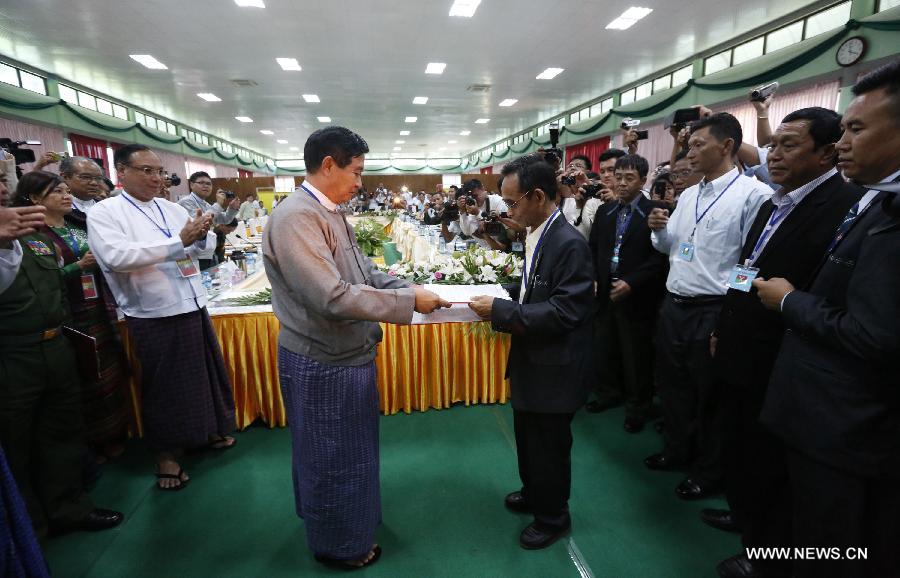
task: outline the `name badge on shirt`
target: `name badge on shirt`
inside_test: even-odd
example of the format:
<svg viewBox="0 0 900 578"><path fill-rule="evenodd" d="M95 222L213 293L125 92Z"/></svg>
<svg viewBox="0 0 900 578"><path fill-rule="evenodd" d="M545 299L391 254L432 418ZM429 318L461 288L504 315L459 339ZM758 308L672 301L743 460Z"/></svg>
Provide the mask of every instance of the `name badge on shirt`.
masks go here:
<svg viewBox="0 0 900 578"><path fill-rule="evenodd" d="M524 244L521 242L516 241L512 243L511 248L512 252L516 252L520 253L524 252Z"/></svg>
<svg viewBox="0 0 900 578"><path fill-rule="evenodd" d="M752 282L758 275L759 269L754 267L735 265L730 274L726 285L730 288L745 292L749 292L752 287Z"/></svg>
<svg viewBox="0 0 900 578"><path fill-rule="evenodd" d="M677 255L679 259L690 263L693 259L695 248L694 244L691 242L682 242L679 247Z"/></svg>
<svg viewBox="0 0 900 578"><path fill-rule="evenodd" d="M98 298L98 294L95 277L93 274L84 274L80 277L83 296L84 300L93 300Z"/></svg>
<svg viewBox="0 0 900 578"><path fill-rule="evenodd" d="M192 259L190 258L176 260L176 264L178 267L182 277L187 278L198 275L199 272Z"/></svg>

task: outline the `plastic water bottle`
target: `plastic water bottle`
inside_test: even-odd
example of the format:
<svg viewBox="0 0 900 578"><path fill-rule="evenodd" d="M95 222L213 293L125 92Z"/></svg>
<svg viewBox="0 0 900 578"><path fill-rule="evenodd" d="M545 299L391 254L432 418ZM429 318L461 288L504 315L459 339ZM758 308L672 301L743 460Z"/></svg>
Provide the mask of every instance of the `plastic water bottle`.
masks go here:
<svg viewBox="0 0 900 578"><path fill-rule="evenodd" d="M443 236L439 236L439 241L438 239L439 247L439 252L443 254L447 254L447 246L445 238Z"/></svg>

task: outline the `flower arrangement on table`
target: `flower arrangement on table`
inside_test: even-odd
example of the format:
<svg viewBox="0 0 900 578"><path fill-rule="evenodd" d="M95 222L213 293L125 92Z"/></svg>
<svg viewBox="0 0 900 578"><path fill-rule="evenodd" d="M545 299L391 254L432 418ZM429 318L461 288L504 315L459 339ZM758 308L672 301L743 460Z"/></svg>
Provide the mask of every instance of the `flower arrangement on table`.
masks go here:
<svg viewBox="0 0 900 578"><path fill-rule="evenodd" d="M382 217L387 218L391 222L399 216L400 211L393 209L388 210L367 210L362 212L361 215L364 215L368 217Z"/></svg>
<svg viewBox="0 0 900 578"><path fill-rule="evenodd" d="M474 247L462 252L455 252L437 261L431 262L397 263L383 269L387 274L419 284L449 284L458 285L503 284L514 283L521 279L523 263L522 259L510 253Z"/></svg>
<svg viewBox="0 0 900 578"><path fill-rule="evenodd" d="M358 244L360 248L366 256L371 257L382 256L384 253L384 245L389 239L382 225L373 219L364 219L354 226L354 231Z"/></svg>

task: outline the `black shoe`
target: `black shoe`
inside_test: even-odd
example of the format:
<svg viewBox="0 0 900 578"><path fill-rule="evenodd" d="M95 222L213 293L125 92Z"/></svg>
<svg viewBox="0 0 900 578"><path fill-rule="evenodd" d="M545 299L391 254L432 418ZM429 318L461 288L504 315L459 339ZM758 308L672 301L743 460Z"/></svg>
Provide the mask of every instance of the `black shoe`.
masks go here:
<svg viewBox="0 0 900 578"><path fill-rule="evenodd" d="M765 578L766 574L752 564L745 554L740 554L735 556L725 559L716 566L717 573L722 578Z"/></svg>
<svg viewBox="0 0 900 578"><path fill-rule="evenodd" d="M346 560L340 560L316 554L314 559L327 567L339 570L350 571L367 567L372 565L378 561L382 553L381 547L376 545L372 551L373 556L367 561L358 565Z"/></svg>
<svg viewBox="0 0 900 578"><path fill-rule="evenodd" d="M618 406L622 404L622 400L594 400L586 404L586 410L590 413L599 413Z"/></svg>
<svg viewBox="0 0 900 578"><path fill-rule="evenodd" d="M735 533L740 533L741 529L730 510L706 508L700 511L700 517L703 522L712 527L723 531Z"/></svg>
<svg viewBox="0 0 900 578"><path fill-rule="evenodd" d="M88 513L86 517L66 530L71 531L101 531L115 527L122 523L124 516L121 512L100 508L96 508Z"/></svg>
<svg viewBox="0 0 900 578"><path fill-rule="evenodd" d="M531 507L526 500L520 491L516 491L507 495L504 502L507 509L520 513L530 514L532 511Z"/></svg>
<svg viewBox="0 0 900 578"><path fill-rule="evenodd" d="M674 462L668 458L662 453L657 453L645 458L644 463L646 467L652 470L669 471L678 469L682 467L682 464Z"/></svg>
<svg viewBox="0 0 900 578"><path fill-rule="evenodd" d="M627 417L624 422L623 427L626 432L631 433L637 433L643 430L645 425L645 421L641 418L633 417Z"/></svg>
<svg viewBox="0 0 900 578"><path fill-rule="evenodd" d="M528 525L521 533L519 538L519 542L522 548L532 550L546 548L563 536L571 530L571 520L568 518L566 524L561 527L554 527L548 526L536 521Z"/></svg>
<svg viewBox="0 0 900 578"><path fill-rule="evenodd" d="M676 488L676 493L678 497L684 500L696 500L711 497L719 494L721 490L714 484L701 482L692 478L688 477L681 482Z"/></svg>

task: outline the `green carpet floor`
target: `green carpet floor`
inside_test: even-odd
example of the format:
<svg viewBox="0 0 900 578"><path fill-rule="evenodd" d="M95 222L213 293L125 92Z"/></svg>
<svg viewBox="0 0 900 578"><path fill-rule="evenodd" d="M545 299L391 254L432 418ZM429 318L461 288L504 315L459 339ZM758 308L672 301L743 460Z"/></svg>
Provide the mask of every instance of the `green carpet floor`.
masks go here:
<svg viewBox="0 0 900 578"><path fill-rule="evenodd" d="M530 518L504 510L504 494L518 488L510 406L474 406L381 418L381 473L384 522L377 537L385 552L379 563L356 574L390 577L687 577L714 577L716 562L739 551L738 537L708 528L697 519L701 507L723 507L720 499L689 503L677 499L673 491L682 474L647 471L641 459L660 448L660 436L651 428L635 436L623 432L621 408L598 415L579 413L574 421L573 486L570 505L573 521L572 537L542 551L522 551L516 538ZM235 578L340 575L316 563L307 549L302 521L295 516L290 471L290 438L287 430L253 427L237 435L239 445L229 452L188 457L183 464L193 480L183 492L167 493L154 490L151 458L140 442L131 443L124 457L108 466L92 494L97 505L122 510L127 518L121 527L106 532L73 534L48 541L45 552L55 578L192 578L196 577Z"/></svg>

